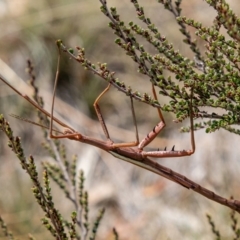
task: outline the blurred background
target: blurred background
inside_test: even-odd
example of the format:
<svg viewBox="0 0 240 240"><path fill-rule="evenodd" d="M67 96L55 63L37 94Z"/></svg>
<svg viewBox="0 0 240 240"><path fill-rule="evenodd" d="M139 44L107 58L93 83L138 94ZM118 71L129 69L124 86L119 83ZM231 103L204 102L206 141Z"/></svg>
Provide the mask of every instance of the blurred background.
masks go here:
<svg viewBox="0 0 240 240"><path fill-rule="evenodd" d="M100 227L97 239L113 239L112 228L116 227L121 239L214 239L206 218L206 213L212 215L223 236L230 240L232 235L230 224L229 209L181 187L159 176L114 158L109 154L91 146L66 140L61 141L67 145L69 160L73 154L78 154L78 169L83 169L86 177L86 188L89 192L90 210L90 220L93 221L99 208L105 207L106 211ZM57 62L57 49L55 43L56 39L62 39L65 44L70 47L80 46L85 48L86 55L93 63L107 62L110 69L115 72L117 77L135 90L151 94L151 86L147 78L137 72L137 67L113 41L116 37L108 26L109 20L100 12L100 4L98 0L42 0L37 2L28 0L0 0L0 74L21 92L30 96L33 91L27 84L29 77L25 70L27 65L26 60L31 59L34 65L40 94L44 99L46 110L50 109L53 84ZM190 157L156 160L161 164L171 168L207 188L227 198L233 195L235 199L240 199L239 187L240 181L239 149L237 145L239 137L222 130L208 135L202 130L196 132L196 153ZM32 184L29 178L22 169L16 157L7 146L7 139L1 132L0 144L0 213L17 238L25 238L29 232L39 239L46 239L51 237L42 225L40 219L43 214L31 191ZM100 139L105 139L93 107L93 102L106 86L106 82L85 70L76 62L63 53L60 71L60 76L55 107L55 115L78 131ZM10 123L16 135L20 136L27 156L31 154L35 157L39 171L42 171L41 162L50 159L47 152L42 148L43 136L41 129L28 123L9 117L11 113L37 122L37 115L35 109L23 99L6 86L0 81L0 110ZM112 88L101 101L101 108L112 138L118 142L133 141L135 137L129 98ZM139 1L146 14L177 49L188 58L193 59L193 55L182 41L183 37L179 32L174 17L155 0ZM174 116L168 113L163 113L167 123L166 128L149 147L154 148L170 148L175 144L177 149L190 149L190 136L179 132L180 127L189 125L189 119L179 124L173 123ZM183 15L200 21L209 27L216 13L204 1L193 0L183 3ZM134 101L140 135L142 139L159 121L156 109L145 104ZM107 5L117 7L117 11L125 22L133 21L139 23L133 5L128 1L109 0ZM54 199L62 214L69 220L74 208L53 182ZM238 1L228 1L236 14L240 12ZM197 39L200 49L204 51L204 43ZM159 96L160 104L170 100ZM194 29L188 28L194 38ZM152 50L144 41L147 49Z"/></svg>

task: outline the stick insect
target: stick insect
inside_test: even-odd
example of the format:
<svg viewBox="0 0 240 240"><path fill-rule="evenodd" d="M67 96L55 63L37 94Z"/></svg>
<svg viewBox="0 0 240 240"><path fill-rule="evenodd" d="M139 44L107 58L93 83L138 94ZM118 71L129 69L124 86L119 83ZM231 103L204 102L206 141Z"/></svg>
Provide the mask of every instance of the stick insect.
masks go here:
<svg viewBox="0 0 240 240"><path fill-rule="evenodd" d="M240 213L240 201L224 198L205 188L194 182L182 175L172 170L161 165L148 157L157 158L191 156L195 151L195 146L194 131L192 97L193 99L193 91L191 88L191 94L189 106L190 118L190 126L191 150L182 150L176 151L173 147L169 152L165 149L161 151L160 150L154 151L144 151L144 147L154 140L164 127L165 123L163 116L160 109L157 109L160 121L146 137L141 141L139 141L138 131L136 117L132 97L130 94L132 116L133 118L135 128L136 140L132 142L118 143L113 142L110 136L102 114L98 103L103 96L110 89L111 83L109 83L102 93L98 96L94 103L94 108L107 140L105 141L84 135L71 127L57 118L53 116L56 91L59 73L60 58L61 54L60 48L58 48L59 52L58 60L53 93L51 113L48 112L40 106L28 96L23 94L10 84L0 75L0 80L2 81L20 96L28 101L31 105L50 118L49 135L51 138L56 139L66 138L95 146L109 153L115 157L148 170L168 179L188 189L190 189L212 200L237 211ZM65 129L63 132L58 131L59 135L54 135L53 120ZM156 90L152 84L152 90L154 98L157 100Z"/></svg>

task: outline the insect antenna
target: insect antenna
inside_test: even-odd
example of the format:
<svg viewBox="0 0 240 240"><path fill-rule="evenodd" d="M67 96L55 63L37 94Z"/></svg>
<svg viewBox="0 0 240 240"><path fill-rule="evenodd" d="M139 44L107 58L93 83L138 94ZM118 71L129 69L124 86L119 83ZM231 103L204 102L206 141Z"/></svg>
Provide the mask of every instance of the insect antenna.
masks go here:
<svg viewBox="0 0 240 240"><path fill-rule="evenodd" d="M10 116L22 121L27 122L34 125L44 128L48 130L50 128L39 123L37 123L28 119L24 118L14 114L9 114ZM62 132L58 130L53 128L52 130L58 133L63 134Z"/></svg>

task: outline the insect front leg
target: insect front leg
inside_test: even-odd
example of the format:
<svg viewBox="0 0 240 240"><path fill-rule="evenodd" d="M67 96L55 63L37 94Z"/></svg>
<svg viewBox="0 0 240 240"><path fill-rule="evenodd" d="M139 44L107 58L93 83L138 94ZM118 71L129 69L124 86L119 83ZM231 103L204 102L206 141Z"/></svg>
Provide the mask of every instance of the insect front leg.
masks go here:
<svg viewBox="0 0 240 240"><path fill-rule="evenodd" d="M171 150L167 152L166 148L162 151L159 150L155 151L142 151L143 147L144 147L150 143L158 134L163 128L165 125L165 123L162 115L160 109L159 110L159 114L161 121L154 127L153 131L148 134L140 143L138 147L140 150L142 155L144 156L148 156L157 158L172 157L180 157L192 155L195 151L195 143L194 132L193 113L192 103L193 93L193 87L191 90L190 102L189 106L190 112L190 127L191 145L191 149L189 150L181 150L177 151L173 148L176 146L173 146ZM153 91L155 99L157 99L155 90L153 85Z"/></svg>

